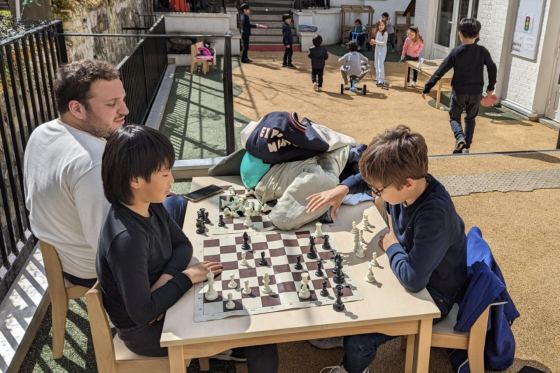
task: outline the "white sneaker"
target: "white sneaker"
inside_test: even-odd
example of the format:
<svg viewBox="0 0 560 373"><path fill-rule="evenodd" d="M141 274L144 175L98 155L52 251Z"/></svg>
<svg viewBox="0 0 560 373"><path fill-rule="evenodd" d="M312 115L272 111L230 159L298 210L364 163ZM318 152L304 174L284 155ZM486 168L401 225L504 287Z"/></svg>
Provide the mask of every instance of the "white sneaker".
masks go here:
<svg viewBox="0 0 560 373"><path fill-rule="evenodd" d="M318 88L318 87L316 82L314 83L313 84L313 88L316 92Z"/></svg>
<svg viewBox="0 0 560 373"><path fill-rule="evenodd" d="M332 366L323 368L320 372L321 373L325 372L326 373L348 373L344 367L340 365L338 366ZM365 373L369 373L369 367L362 372Z"/></svg>
<svg viewBox="0 0 560 373"><path fill-rule="evenodd" d="M413 81L411 85L413 87L417 86L416 85L416 81Z"/></svg>
<svg viewBox="0 0 560 373"><path fill-rule="evenodd" d="M469 154L469 148L463 148L462 150L462 154Z"/></svg>
<svg viewBox="0 0 560 373"><path fill-rule="evenodd" d="M318 339L309 340L309 343L316 347L320 349L327 350L337 348L343 348L343 337L334 337L330 338Z"/></svg>
<svg viewBox="0 0 560 373"><path fill-rule="evenodd" d="M322 87L318 87L318 91L322 91Z"/></svg>

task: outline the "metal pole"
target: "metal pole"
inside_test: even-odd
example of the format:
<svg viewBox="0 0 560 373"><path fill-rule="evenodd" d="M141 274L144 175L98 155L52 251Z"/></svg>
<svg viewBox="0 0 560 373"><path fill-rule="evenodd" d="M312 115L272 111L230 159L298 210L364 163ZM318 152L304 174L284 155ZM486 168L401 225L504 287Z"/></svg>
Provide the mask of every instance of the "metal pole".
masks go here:
<svg viewBox="0 0 560 373"><path fill-rule="evenodd" d="M560 149L560 130L559 132L556 146L556 149Z"/></svg>
<svg viewBox="0 0 560 373"><path fill-rule="evenodd" d="M65 64L68 63L68 59L65 41L65 37L62 35L64 32L62 22L61 22L57 24L56 25L57 50L59 59L59 65Z"/></svg>
<svg viewBox="0 0 560 373"><path fill-rule="evenodd" d="M224 100L225 110L225 119L226 141L226 151L228 155L233 153L235 149L234 114L233 105L233 94L232 71L231 39L232 35L229 31L225 35L225 45L223 71Z"/></svg>

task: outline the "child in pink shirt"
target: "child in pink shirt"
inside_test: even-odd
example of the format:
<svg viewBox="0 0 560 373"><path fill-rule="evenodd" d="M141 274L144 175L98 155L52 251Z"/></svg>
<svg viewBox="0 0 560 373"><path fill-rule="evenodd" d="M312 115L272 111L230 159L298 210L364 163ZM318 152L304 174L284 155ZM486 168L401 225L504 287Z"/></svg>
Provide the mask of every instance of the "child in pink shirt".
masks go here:
<svg viewBox="0 0 560 373"><path fill-rule="evenodd" d="M423 40L419 33L418 27L412 25L407 31L407 38L404 44L402 53L401 60L412 61L419 61L419 56L423 48ZM411 86L415 87L417 79L418 73L415 69L413 72L413 80ZM408 68L406 88L410 79L410 72L411 68Z"/></svg>

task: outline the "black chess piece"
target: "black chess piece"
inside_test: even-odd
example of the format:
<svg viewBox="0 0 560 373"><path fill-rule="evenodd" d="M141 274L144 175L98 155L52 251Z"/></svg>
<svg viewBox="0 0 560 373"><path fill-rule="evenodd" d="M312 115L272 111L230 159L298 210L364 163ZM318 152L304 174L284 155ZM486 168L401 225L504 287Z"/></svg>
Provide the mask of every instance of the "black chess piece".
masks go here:
<svg viewBox="0 0 560 373"><path fill-rule="evenodd" d="M315 249L314 250L315 245L314 243L309 245L309 252L307 253L307 257L311 259L316 259L317 257L317 255Z"/></svg>
<svg viewBox="0 0 560 373"><path fill-rule="evenodd" d="M322 287L323 287L320 293L321 296L327 297L329 294L327 288L327 281L323 281L322 283Z"/></svg>
<svg viewBox="0 0 560 373"><path fill-rule="evenodd" d="M333 269L333 273L337 273L338 270L343 268L342 260L343 261L341 254L336 254L335 259L335 266Z"/></svg>
<svg viewBox="0 0 560 373"><path fill-rule="evenodd" d="M265 253L263 250L261 253L261 259L259 263L259 265L264 266L268 266L268 264L265 258Z"/></svg>
<svg viewBox="0 0 560 373"><path fill-rule="evenodd" d="M309 239L309 245L315 245L315 238L314 236L310 236Z"/></svg>
<svg viewBox="0 0 560 373"><path fill-rule="evenodd" d="M247 233L248 232L244 232L243 237L243 243L241 248L244 250L251 250L251 247L248 242L249 238L249 237Z"/></svg>
<svg viewBox="0 0 560 373"><path fill-rule="evenodd" d="M344 275L344 274L341 267L338 267L337 273L336 274L333 279L333 281L337 284L342 284L345 282Z"/></svg>
<svg viewBox="0 0 560 373"><path fill-rule="evenodd" d="M205 212L204 215L204 223L207 224L211 224L211 222L209 218L209 212Z"/></svg>
<svg viewBox="0 0 560 373"><path fill-rule="evenodd" d="M218 226L221 227L225 227L225 223L223 219L223 215L221 213L219 216L219 221Z"/></svg>
<svg viewBox="0 0 560 373"><path fill-rule="evenodd" d="M300 270L303 268L301 262L301 256L298 255L296 258L296 263L294 267L295 269Z"/></svg>
<svg viewBox="0 0 560 373"><path fill-rule="evenodd" d="M196 227L197 227L196 233L199 234L204 234L206 230L204 223L205 222L201 219L197 219Z"/></svg>
<svg viewBox="0 0 560 373"><path fill-rule="evenodd" d="M343 303L341 298L342 296L342 287L341 285L337 285L336 288L336 300L334 304L333 305L333 309L337 312L343 312L345 309L344 303Z"/></svg>
<svg viewBox="0 0 560 373"><path fill-rule="evenodd" d="M323 273L322 268L322 262L323 261L319 260L317 262L317 268L318 268L316 272L315 273L316 276L321 277L325 274Z"/></svg>
<svg viewBox="0 0 560 373"><path fill-rule="evenodd" d="M329 241L329 235L324 235L323 237L324 241L322 247L325 250L331 250L332 248Z"/></svg>

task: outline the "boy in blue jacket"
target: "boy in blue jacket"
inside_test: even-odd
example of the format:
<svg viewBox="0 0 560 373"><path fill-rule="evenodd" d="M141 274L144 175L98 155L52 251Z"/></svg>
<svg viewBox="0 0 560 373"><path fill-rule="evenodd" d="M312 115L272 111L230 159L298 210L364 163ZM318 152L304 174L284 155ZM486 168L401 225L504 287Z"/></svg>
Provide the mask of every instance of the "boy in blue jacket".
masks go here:
<svg viewBox="0 0 560 373"><path fill-rule="evenodd" d="M400 126L375 137L364 152L359 163L360 174L350 177L331 190L310 196L307 211L311 212L322 206L329 204L333 206L333 218L347 193L355 194L368 191L387 202L393 230L381 238L379 246L387 253L392 270L403 286L411 292L418 292L426 287L440 311L442 319L448 314L467 284L466 239L463 221L457 213L450 196L443 185L428 173L427 147L424 139L420 134L411 132L407 126ZM331 373L367 373L379 346L395 337L377 333L343 337L345 355L340 366L332 367ZM319 340L321 348L337 347L336 341Z"/></svg>
<svg viewBox="0 0 560 373"><path fill-rule="evenodd" d="M285 50L283 59L283 63L282 67L294 68L296 67L292 64L293 46L294 41L290 24L291 24L291 15L285 13L282 17L284 24L282 25L283 43L285 47Z"/></svg>
<svg viewBox="0 0 560 373"><path fill-rule="evenodd" d="M259 24L251 24L250 22L249 15L251 11L248 4L243 4L239 7L243 15L241 17L241 35L243 47L241 59L242 63L248 63L253 62L248 58L248 54L251 32L251 28L258 28L263 26Z"/></svg>
<svg viewBox="0 0 560 373"><path fill-rule="evenodd" d="M323 77L325 62L328 58L328 53L325 47L322 46L322 39L321 35L317 35L312 41L314 46L309 51L308 56L311 60L312 69L311 76L313 84L314 91L322 91Z"/></svg>

